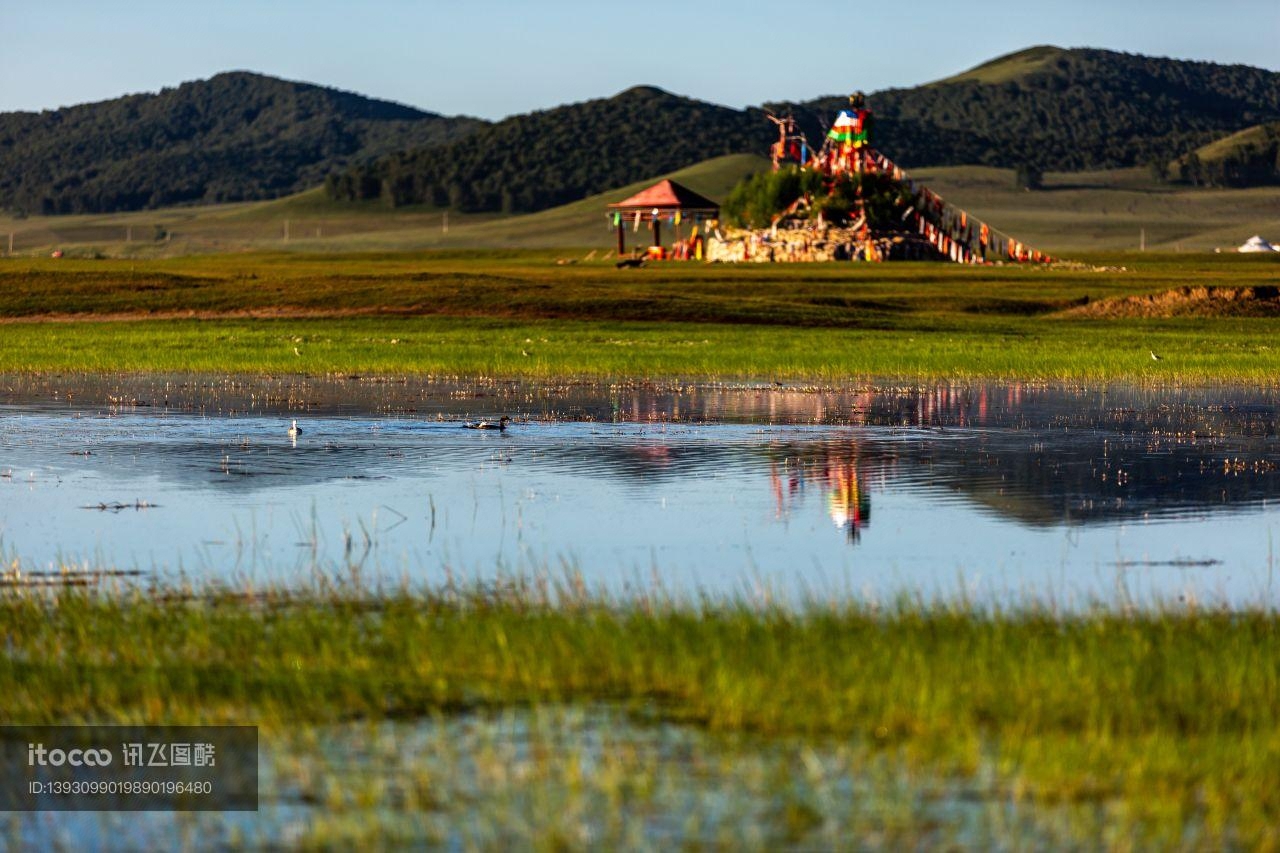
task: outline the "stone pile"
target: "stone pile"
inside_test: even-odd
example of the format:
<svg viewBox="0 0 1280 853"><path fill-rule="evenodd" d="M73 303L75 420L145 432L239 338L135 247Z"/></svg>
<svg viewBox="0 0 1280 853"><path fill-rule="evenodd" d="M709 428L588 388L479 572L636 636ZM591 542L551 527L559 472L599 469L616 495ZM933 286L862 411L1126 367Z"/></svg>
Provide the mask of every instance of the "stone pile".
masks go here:
<svg viewBox="0 0 1280 853"><path fill-rule="evenodd" d="M926 240L909 232L872 231L866 239L858 229L804 223L786 227L754 230L730 228L718 230L707 238L706 259L710 262L734 263L747 262L817 262L843 260L944 260L943 256Z"/></svg>

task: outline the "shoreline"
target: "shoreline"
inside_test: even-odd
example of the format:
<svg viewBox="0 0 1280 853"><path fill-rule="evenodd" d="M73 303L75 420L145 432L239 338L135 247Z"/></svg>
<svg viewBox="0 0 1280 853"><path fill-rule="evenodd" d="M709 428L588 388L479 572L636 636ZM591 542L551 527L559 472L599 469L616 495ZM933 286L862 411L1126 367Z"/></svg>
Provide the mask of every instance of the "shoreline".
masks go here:
<svg viewBox="0 0 1280 853"><path fill-rule="evenodd" d="M261 373L102 372L44 371L0 374L0 405L18 408L63 410L79 406L184 411L212 409L213 413L262 414L306 413L316 415L414 415L439 410L465 414L485 408L484 400L522 405L599 403L622 394L659 398L690 396L755 397L801 395L808 397L911 396L944 389L954 392L1006 391L1088 394L1213 394L1273 397L1280 406L1280 380L1269 386L1229 380L1188 383L1023 379L990 379L967 377L932 380L880 378L837 383L820 381L721 380L698 377L671 379L620 378L608 380L574 377L552 380L522 377L351 374Z"/></svg>

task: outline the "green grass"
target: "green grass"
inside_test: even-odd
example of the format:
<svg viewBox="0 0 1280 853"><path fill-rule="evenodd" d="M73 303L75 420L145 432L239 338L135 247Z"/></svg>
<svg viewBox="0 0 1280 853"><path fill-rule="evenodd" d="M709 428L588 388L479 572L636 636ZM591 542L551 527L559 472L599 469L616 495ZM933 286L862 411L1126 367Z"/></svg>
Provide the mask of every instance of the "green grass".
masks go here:
<svg viewBox="0 0 1280 853"><path fill-rule="evenodd" d="M134 372L380 374L547 379L769 379L831 383L879 379L927 380L965 378L1101 381L1125 380L1158 384L1224 382L1275 383L1280 367L1275 341L1280 321L1247 319L1209 332L1197 320L1150 322L1070 321L1041 330L1018 322L974 324L969 328L899 326L898 330L811 330L719 324L529 321L453 318L372 319L10 324L0 339L0 366L6 372ZM1164 355L1160 363L1150 360L1150 348Z"/></svg>
<svg viewBox="0 0 1280 853"><path fill-rule="evenodd" d="M1276 282L1280 258L1152 256L1119 269L966 268L940 264L720 265L672 264L622 272L599 262L557 267L553 254L456 251L451 253L360 255L224 255L161 261L13 261L0 265L0 372L366 373L521 377L763 379L834 382L880 378L930 379L965 378L1273 383L1280 370L1275 341L1280 318L1090 319L1063 313L1080 303L1199 284L1242 287Z"/></svg>
<svg viewBox="0 0 1280 853"><path fill-rule="evenodd" d="M933 779L990 777L988 795L1038 807L1089 805L1115 845L1272 847L1280 842L1280 792L1273 783L1280 766L1280 621L1273 612L1203 612L1192 606L1128 613L1105 609L1068 616L1035 609L1007 612L904 600L889 606L815 599L795 610L731 601L686 602L657 593L621 602L584 590L572 580L552 588L512 580L489 588L364 594L337 582L306 592L208 590L195 595L76 591L46 595L12 591L0 600L0 619L9 641L0 663L0 707L7 722L254 722L277 734L353 720L419 719L506 708L613 706L637 722L663 722L826 750L846 749L868 766L878 754Z"/></svg>

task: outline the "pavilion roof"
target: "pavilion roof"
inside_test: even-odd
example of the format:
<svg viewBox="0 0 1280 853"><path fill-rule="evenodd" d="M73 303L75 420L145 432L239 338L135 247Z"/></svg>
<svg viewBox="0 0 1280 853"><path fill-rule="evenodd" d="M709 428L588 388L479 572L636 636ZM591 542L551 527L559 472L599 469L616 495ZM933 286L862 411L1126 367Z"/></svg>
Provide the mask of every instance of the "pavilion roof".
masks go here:
<svg viewBox="0 0 1280 853"><path fill-rule="evenodd" d="M672 180L663 180L620 202L608 206L612 208L626 209L649 210L655 208L669 210L679 209L684 210L719 210L719 204Z"/></svg>

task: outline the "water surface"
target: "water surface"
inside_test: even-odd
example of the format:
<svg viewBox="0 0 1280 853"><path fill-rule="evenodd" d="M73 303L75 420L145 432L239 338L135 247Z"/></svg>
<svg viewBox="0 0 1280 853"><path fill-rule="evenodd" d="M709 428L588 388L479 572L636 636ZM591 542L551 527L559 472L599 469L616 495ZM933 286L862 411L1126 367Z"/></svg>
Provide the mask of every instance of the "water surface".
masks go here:
<svg viewBox="0 0 1280 853"><path fill-rule="evenodd" d="M315 573L359 570L366 583L570 570L611 591L659 584L671 592L890 597L903 591L998 600L1027 595L1074 605L1090 600L1223 599L1236 604L1272 602L1272 545L1277 523L1277 394L1236 389L1166 390L989 385L837 391L770 386L742 388L473 385L345 380L259 382L95 379L13 382L0 401L0 532L5 552L29 573L73 564L231 580L301 582ZM518 419L505 433L462 430L463 421L504 414ZM295 441L285 433L294 417L304 430Z"/></svg>

